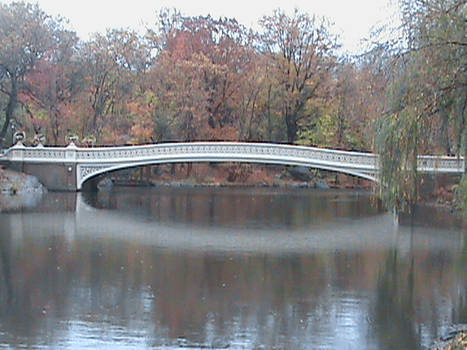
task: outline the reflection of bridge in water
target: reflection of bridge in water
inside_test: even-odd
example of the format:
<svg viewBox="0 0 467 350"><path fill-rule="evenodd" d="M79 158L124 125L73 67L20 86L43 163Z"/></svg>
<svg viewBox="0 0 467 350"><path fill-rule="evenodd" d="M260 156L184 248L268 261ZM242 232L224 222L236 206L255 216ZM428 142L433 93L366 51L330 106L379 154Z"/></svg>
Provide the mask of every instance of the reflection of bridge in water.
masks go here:
<svg viewBox="0 0 467 350"><path fill-rule="evenodd" d="M150 209L133 193L137 206L132 214L125 202L125 210L96 209L82 200L90 197L104 207L117 207L128 195L115 201L115 191L109 196L100 194L97 198L73 194L53 193L37 208L0 216L3 244L7 249L3 257L1 291L6 292L6 281L11 281L12 303L2 294L5 312L2 321L2 331L20 347L26 341L46 342L50 344L69 344L69 339L81 334L83 341L74 343L77 347L89 345L90 339L96 347L107 345L95 339L128 339L129 346L178 347L177 338L182 333L197 348L211 348L214 339L225 339L230 348L249 348L259 344L272 349L285 328L295 342L285 344L285 348L300 348L302 344L319 344L320 338L346 335L346 345L357 335L365 340L379 318L383 326L400 320L400 315L409 312L422 326L403 323L397 329L419 330L425 324L433 325L432 317L448 321L454 309L461 310L463 298L462 256L461 231L419 229L392 225L391 215L363 215L355 221L348 216L317 226L306 225L288 230L250 230L206 226L189 229L176 218L166 224L161 223ZM245 334L259 335L253 344ZM310 191L328 197L328 191ZM421 333L424 338L428 332L438 333L431 328ZM340 347L331 342L322 346ZM420 339L419 333L414 332L414 339ZM380 338L386 340L387 331Z"/></svg>
<svg viewBox="0 0 467 350"><path fill-rule="evenodd" d="M8 149L5 158L14 168L36 176L51 190L61 190L78 191L82 189L84 183L102 174L122 169L158 164L192 162L240 162L303 166L342 173L360 177L374 181L378 180L378 158L376 154L335 150L301 146L279 144L228 142L190 142L188 143L175 143L119 147L78 148L73 144L67 147L26 147L20 144ZM464 169L464 158L433 156L420 156L418 162L419 171L427 173L462 173Z"/></svg>
<svg viewBox="0 0 467 350"><path fill-rule="evenodd" d="M363 251L379 249L396 249L406 253L412 249L426 249L455 252L463 248L455 244L456 240L451 240L440 234L440 229L431 227L415 228L395 224L393 216L387 212L368 216L363 219L355 220L347 219L330 221L311 226L262 229L232 227L219 225L211 226L204 226L180 223L176 220L167 223L135 213L120 210L98 209L86 203L82 194L77 194L76 203L68 203L68 211L77 208L73 211L57 212L53 207L51 212L33 212L9 214L9 225L14 226L18 239L22 240L26 236L31 235L38 236L63 235L70 241L86 237L101 240L129 242L136 244L158 247L175 251L182 250L227 252L256 252L278 254L316 252L327 250ZM446 230L446 235L452 235L453 231Z"/></svg>

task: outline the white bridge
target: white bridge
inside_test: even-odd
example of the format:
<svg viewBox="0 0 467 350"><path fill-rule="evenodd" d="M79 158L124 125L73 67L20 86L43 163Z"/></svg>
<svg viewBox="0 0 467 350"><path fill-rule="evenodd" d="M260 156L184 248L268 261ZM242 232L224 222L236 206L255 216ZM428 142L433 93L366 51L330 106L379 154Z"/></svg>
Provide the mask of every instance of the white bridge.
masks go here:
<svg viewBox="0 0 467 350"><path fill-rule="evenodd" d="M192 162L241 162L303 166L343 173L378 182L378 156L371 153L353 152L302 146L266 143L218 142L188 142L186 143L167 143L137 146L80 148L72 144L67 147L26 147L19 143L7 150L3 158L15 168L37 176L50 190L81 190L86 181L99 175L121 169L157 164ZM464 169L464 159L457 157L431 156L420 156L418 160L418 171L426 173L462 173Z"/></svg>

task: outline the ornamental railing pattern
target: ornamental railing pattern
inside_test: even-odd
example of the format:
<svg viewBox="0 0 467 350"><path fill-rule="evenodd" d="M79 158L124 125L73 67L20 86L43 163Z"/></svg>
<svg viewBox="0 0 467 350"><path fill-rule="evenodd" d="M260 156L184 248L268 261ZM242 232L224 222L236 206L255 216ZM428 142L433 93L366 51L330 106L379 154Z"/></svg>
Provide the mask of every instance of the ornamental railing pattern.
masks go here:
<svg viewBox="0 0 467 350"><path fill-rule="evenodd" d="M136 146L84 148L71 146L65 147L28 147L14 146L8 150L8 159L21 158L26 161L65 161L72 160L78 162L91 162L95 161L109 163L125 161L135 161L180 154L201 155L227 155L247 155L281 157L302 158L335 163L343 163L360 167L365 166L376 170L377 164L377 156L371 153L353 152L311 147L279 144L257 143L209 142L194 142L192 143L173 143ZM463 169L463 158L436 156L419 156L419 166L422 170L439 169L450 169L454 170Z"/></svg>
<svg viewBox="0 0 467 350"><path fill-rule="evenodd" d="M213 142L210 143L159 144L155 145L126 147L104 148L78 149L76 157L77 161L95 162L107 162L136 161L184 155L195 157L211 156L243 158L257 157L264 158L278 158L303 159L335 163L343 163L360 167L366 166L370 169L375 169L375 164L376 158L373 154L339 151L299 146L264 144L242 143L219 143Z"/></svg>
<svg viewBox="0 0 467 350"><path fill-rule="evenodd" d="M9 149L6 156L9 161L42 162L74 164L79 166L78 181L83 181L94 174L103 172L107 169L114 169L155 162L159 163L180 161L240 161L302 165L344 172L369 178L374 179L378 170L378 156L372 153L354 152L293 145L261 143L221 142L193 142L189 143L168 143L136 146L83 148L77 147L73 144L67 147L26 147L19 144ZM464 159L456 157L420 156L418 162L418 169L423 172L460 173L464 171Z"/></svg>
<svg viewBox="0 0 467 350"><path fill-rule="evenodd" d="M180 154L203 155L231 155L246 156L250 155L261 156L275 156L297 158L305 158L325 161L346 163L374 167L375 163L375 155L370 153L351 152L316 148L312 147L275 144L249 143L207 142L201 143L182 143L135 146L82 148L70 146L66 147L34 147L14 146L8 150L8 158L13 160L19 158L26 161L62 161L73 160L77 162L91 162L95 161L109 163L107 162L135 161Z"/></svg>

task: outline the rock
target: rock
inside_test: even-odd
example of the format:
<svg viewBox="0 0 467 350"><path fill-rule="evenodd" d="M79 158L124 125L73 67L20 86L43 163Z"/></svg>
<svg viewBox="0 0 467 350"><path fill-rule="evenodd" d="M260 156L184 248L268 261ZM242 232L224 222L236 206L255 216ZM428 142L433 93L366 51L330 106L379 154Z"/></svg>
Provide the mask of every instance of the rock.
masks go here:
<svg viewBox="0 0 467 350"><path fill-rule="evenodd" d="M289 170L290 175L295 179L301 181L309 181L312 177L312 175L309 168L302 166L294 166L296 167L291 167Z"/></svg>
<svg viewBox="0 0 467 350"><path fill-rule="evenodd" d="M329 189L329 185L326 182L319 180L315 183L315 187L316 189L327 190Z"/></svg>
<svg viewBox="0 0 467 350"><path fill-rule="evenodd" d="M10 195L29 193L42 193L46 192L46 188L42 185L36 177L22 173L17 172L9 170L1 170L0 183L0 192L3 193L12 194Z"/></svg>
<svg viewBox="0 0 467 350"><path fill-rule="evenodd" d="M440 339L430 346L429 350L446 350L465 349L467 344L467 324L460 324L451 327L444 335L440 337Z"/></svg>
<svg viewBox="0 0 467 350"><path fill-rule="evenodd" d="M47 192L46 188L33 176L9 170L0 169L0 212L6 210L16 210L21 208L36 207L41 200L43 195Z"/></svg>
<svg viewBox="0 0 467 350"><path fill-rule="evenodd" d="M97 189L100 191L109 191L113 188L114 184L114 181L111 179L107 177L99 181L97 185Z"/></svg>

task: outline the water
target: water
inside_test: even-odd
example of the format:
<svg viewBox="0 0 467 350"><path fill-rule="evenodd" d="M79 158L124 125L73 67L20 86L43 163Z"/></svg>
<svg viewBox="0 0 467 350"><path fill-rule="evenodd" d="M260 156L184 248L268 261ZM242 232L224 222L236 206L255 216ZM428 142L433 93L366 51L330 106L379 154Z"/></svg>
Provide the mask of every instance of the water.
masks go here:
<svg viewBox="0 0 467 350"><path fill-rule="evenodd" d="M374 197L367 193L302 190L249 189L117 188L112 191L92 195L53 193L23 209L10 209L0 214L0 349L363 349L423 349L445 332L450 324L467 323L466 290L466 233L441 214L421 213L416 218L427 225L396 225L392 216L383 211Z"/></svg>

